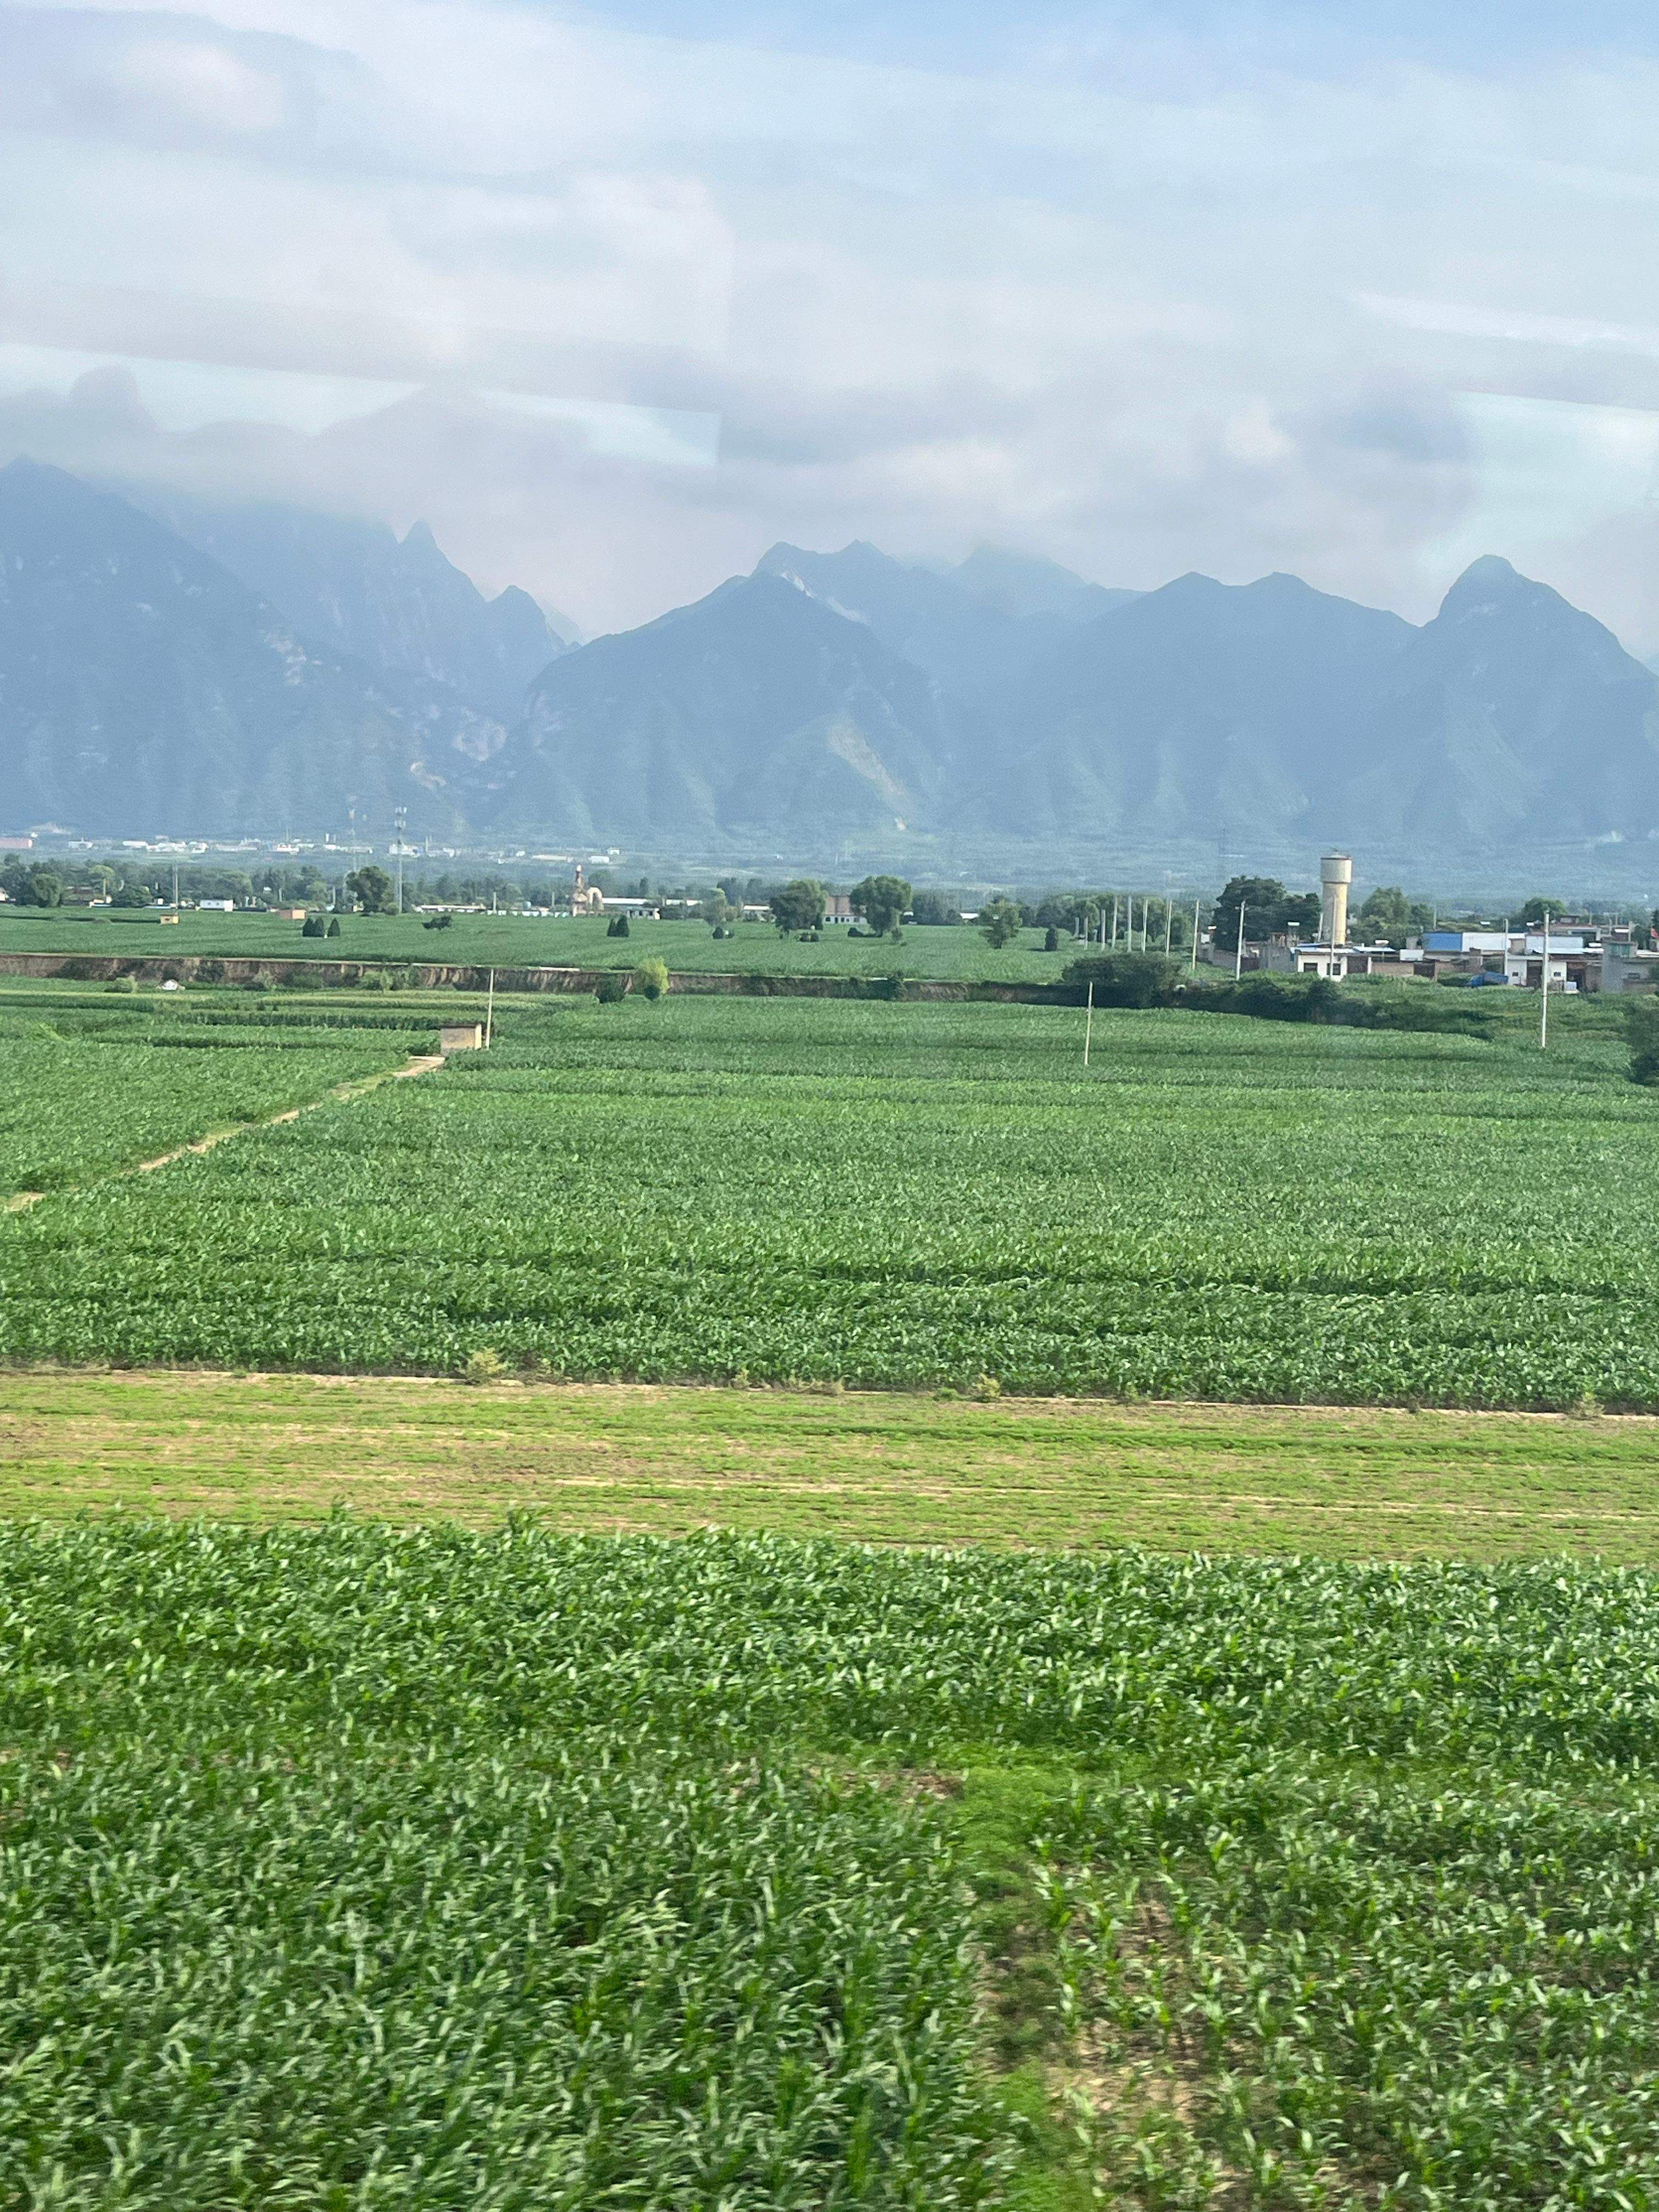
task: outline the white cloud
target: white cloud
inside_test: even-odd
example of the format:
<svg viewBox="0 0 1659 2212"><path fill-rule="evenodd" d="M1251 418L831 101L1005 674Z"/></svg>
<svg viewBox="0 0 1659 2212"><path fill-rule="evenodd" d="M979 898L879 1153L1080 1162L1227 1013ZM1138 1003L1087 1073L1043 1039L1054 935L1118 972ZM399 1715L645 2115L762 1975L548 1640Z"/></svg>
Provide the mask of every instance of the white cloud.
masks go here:
<svg viewBox="0 0 1659 2212"><path fill-rule="evenodd" d="M117 5L14 16L12 91L0 87L0 337L130 366L149 410L188 445L127 432L146 471L270 474L275 447L214 434L211 406L317 434L276 470L298 492L404 520L417 511L491 584L522 578L600 629L707 588L777 537L819 544L860 534L902 550L959 553L987 537L1051 552L1109 581L1151 584L1193 566L1235 579L1274 567L1423 615L1455 548L1542 556L1571 540L1576 588L1629 626L1659 593L1659 551L1628 532L1642 433L1608 428L1648 405L1659 331L1659 74L1645 61L1491 59L1479 73L1321 46L1317 73L1228 34L1093 46L1054 33L1012 67L957 74L619 31L596 15L456 0L216 0L213 20ZM431 394L389 412L325 415L340 383ZM27 434L86 441L87 410ZM1601 428L1564 429L1563 405Z"/></svg>
<svg viewBox="0 0 1659 2212"><path fill-rule="evenodd" d="M143 410L165 432L183 433L224 422L269 423L310 435L355 417L373 414L411 395L416 386L363 379L314 376L289 372L229 368L198 362L82 353L70 349L0 343L0 393L39 391L67 395L82 377L113 368L126 372Z"/></svg>
<svg viewBox="0 0 1659 2212"><path fill-rule="evenodd" d="M172 104L187 116L235 132L262 133L276 129L285 112L285 90L279 76L252 67L222 46L183 39L138 40L120 58L129 88L139 96Z"/></svg>

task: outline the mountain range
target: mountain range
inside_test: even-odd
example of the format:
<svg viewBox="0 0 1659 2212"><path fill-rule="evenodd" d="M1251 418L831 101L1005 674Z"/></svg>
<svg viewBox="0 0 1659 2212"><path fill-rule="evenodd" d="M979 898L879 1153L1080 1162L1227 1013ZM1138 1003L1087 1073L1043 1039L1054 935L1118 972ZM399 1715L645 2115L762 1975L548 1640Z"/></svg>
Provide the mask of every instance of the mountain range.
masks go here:
<svg viewBox="0 0 1659 2212"><path fill-rule="evenodd" d="M90 836L388 834L399 805L413 835L517 848L611 846L667 860L901 866L910 875L1208 878L1238 866L1307 877L1322 847L1348 847L1364 878L1505 888L1535 873L1562 888L1659 880L1659 683L1598 622L1492 556L1474 563L1420 627L1276 574L1242 586L1189 574L1149 592L1105 590L1050 562L985 547L955 568L902 562L863 543L826 555L783 544L694 605L584 645L521 591L485 599L417 523L401 540L381 525L93 484L22 460L0 471L0 830L50 822Z"/></svg>

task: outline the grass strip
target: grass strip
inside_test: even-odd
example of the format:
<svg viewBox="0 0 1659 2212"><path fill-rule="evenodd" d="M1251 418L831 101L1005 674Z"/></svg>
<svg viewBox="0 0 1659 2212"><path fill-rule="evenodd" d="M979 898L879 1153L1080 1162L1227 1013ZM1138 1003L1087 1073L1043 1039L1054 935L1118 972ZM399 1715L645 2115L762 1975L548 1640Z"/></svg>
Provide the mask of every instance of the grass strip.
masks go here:
<svg viewBox="0 0 1659 2212"><path fill-rule="evenodd" d="M893 1543L1092 1547L1137 1542L1164 1550L1493 1560L1571 1553L1634 1565L1659 1559L1659 1421L1650 1419L1006 1398L988 1402L926 1395L503 1382L476 1387L438 1378L40 1369L0 1374L0 1513L58 1516L116 1508L257 1521L317 1520L341 1504L380 1519L491 1524L523 1511L560 1530L682 1534L712 1525Z"/></svg>

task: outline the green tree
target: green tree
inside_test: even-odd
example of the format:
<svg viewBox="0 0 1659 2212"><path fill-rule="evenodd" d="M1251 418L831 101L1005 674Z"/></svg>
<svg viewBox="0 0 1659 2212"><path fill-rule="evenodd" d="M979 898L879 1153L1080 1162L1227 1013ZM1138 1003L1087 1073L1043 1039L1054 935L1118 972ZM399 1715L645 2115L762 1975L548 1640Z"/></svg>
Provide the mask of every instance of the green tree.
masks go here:
<svg viewBox="0 0 1659 2212"><path fill-rule="evenodd" d="M1023 926L1022 910L1018 905L1005 898L992 900L980 910L979 921L982 933L993 949L1000 950L1018 939Z"/></svg>
<svg viewBox="0 0 1659 2212"><path fill-rule="evenodd" d="M635 972L635 987L647 1000L654 1002L668 993L670 984L669 971L665 963L660 957L648 957L639 963Z"/></svg>
<svg viewBox="0 0 1659 2212"><path fill-rule="evenodd" d="M868 876L853 888L848 902L878 936L895 930L911 903L912 886L905 880L885 873Z"/></svg>
<svg viewBox="0 0 1659 2212"><path fill-rule="evenodd" d="M130 910L143 908L150 902L147 888L137 884L124 884L112 894L112 905L115 909Z"/></svg>
<svg viewBox="0 0 1659 2212"><path fill-rule="evenodd" d="M1085 995L1091 983L1096 1006L1146 1008L1172 1003L1180 994L1182 980L1179 964L1164 956L1108 952L1082 957L1068 963L1060 980Z"/></svg>
<svg viewBox="0 0 1659 2212"><path fill-rule="evenodd" d="M1644 994L1629 1000L1624 1008L1627 1037L1631 1051L1629 1072L1631 1081L1647 1086L1659 1085L1659 996Z"/></svg>
<svg viewBox="0 0 1659 2212"><path fill-rule="evenodd" d="M827 902L823 886L817 879L796 878L773 893L769 902L773 917L781 934L818 928L823 920Z"/></svg>
<svg viewBox="0 0 1659 2212"><path fill-rule="evenodd" d="M1399 886L1380 886L1372 890L1352 917L1361 931L1402 945L1407 936L1432 927L1433 909L1424 902L1411 901Z"/></svg>
<svg viewBox="0 0 1659 2212"><path fill-rule="evenodd" d="M331 939L338 937L342 934L339 917L334 915L329 920L326 935Z"/></svg>
<svg viewBox="0 0 1659 2212"><path fill-rule="evenodd" d="M1246 940L1259 940L1294 928L1304 933L1319 927L1322 902L1316 894L1292 895L1279 879L1235 876L1224 887L1214 908L1212 943L1219 949L1231 951L1237 949L1240 908L1243 908Z"/></svg>
<svg viewBox="0 0 1659 2212"><path fill-rule="evenodd" d="M46 867L37 867L31 870L27 881L28 902L39 908L54 908L61 904L63 893L62 878L54 870Z"/></svg>
<svg viewBox="0 0 1659 2212"><path fill-rule="evenodd" d="M1553 921L1569 911L1565 902L1558 899L1543 896L1536 896L1528 901L1522 909L1521 917L1523 924L1532 927L1540 926L1547 915Z"/></svg>
<svg viewBox="0 0 1659 2212"><path fill-rule="evenodd" d="M957 902L946 893L934 890L921 890L915 892L911 902L912 919L919 926L959 926L963 916Z"/></svg>
<svg viewBox="0 0 1659 2212"><path fill-rule="evenodd" d="M346 890L367 915L389 914L395 910L396 898L393 880L385 870L371 864L348 875L345 883Z"/></svg>

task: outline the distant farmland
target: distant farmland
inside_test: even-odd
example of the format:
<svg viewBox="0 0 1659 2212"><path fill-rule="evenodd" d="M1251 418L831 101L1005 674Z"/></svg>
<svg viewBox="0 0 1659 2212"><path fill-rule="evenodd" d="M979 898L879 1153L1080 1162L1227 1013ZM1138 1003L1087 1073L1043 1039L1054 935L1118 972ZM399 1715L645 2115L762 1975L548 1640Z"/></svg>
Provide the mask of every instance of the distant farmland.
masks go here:
<svg viewBox="0 0 1659 2212"><path fill-rule="evenodd" d="M1625 1080L1625 1051L1592 1004L1543 1056L1517 1024L1494 1041L1335 1030L1176 1012L1098 1015L1085 1072L1079 1015L1063 1008L683 999L503 1006L495 1048L135 1178L99 1176L226 1113L294 1101L298 1045L319 1054L310 1088L428 1045L459 994L112 994L15 988L9 1033L37 1032L0 1073L14 1188L85 1182L0 1224L0 1352L12 1358L455 1373L474 1358L556 1377L794 1381L872 1386L1503 1407L1659 1407L1656 1100ZM260 1069L220 1100L215 1068Z"/></svg>

